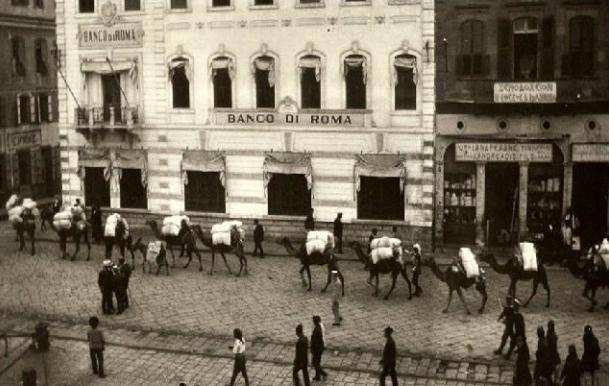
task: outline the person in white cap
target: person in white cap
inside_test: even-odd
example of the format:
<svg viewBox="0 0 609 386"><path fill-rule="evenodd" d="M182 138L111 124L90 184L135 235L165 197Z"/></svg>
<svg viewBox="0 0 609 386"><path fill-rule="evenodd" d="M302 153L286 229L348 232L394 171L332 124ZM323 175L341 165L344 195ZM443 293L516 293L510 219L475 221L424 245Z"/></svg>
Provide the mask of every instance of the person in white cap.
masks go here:
<svg viewBox="0 0 609 386"><path fill-rule="evenodd" d="M513 326L514 330L513 332L513 336L510 340L510 343L507 354L503 356L508 361L511 355L511 354L516 347L516 343L519 337L520 338L526 341L526 329L525 322L523 316L519 310L520 306L520 302L516 297L513 302Z"/></svg>
<svg viewBox="0 0 609 386"><path fill-rule="evenodd" d="M338 274L338 270L332 270L331 272L332 282L332 286L331 290L332 296L332 310L334 317L334 321L333 326L340 326L343 319L340 313L340 300L342 293L342 284Z"/></svg>
<svg viewBox="0 0 609 386"><path fill-rule="evenodd" d="M108 259L103 261L103 267L98 276L98 283L100 290L102 294L102 310L103 314L111 314L114 312L113 301L113 287L114 275L112 271L113 265L112 261Z"/></svg>

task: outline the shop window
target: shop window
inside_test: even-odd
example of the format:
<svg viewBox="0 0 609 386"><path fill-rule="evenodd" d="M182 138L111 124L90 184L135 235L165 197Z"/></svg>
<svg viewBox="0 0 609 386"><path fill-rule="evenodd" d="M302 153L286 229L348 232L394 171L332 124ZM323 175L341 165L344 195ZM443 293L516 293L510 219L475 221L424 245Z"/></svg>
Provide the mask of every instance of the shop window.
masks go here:
<svg viewBox="0 0 609 386"><path fill-rule="evenodd" d="M100 167L85 167L85 179L84 183L85 187L85 204L88 206L97 205L100 207L110 207L110 182L104 178L104 168Z"/></svg>
<svg viewBox="0 0 609 386"><path fill-rule="evenodd" d="M564 172L562 152L554 145L552 145L552 163L529 163L528 174L527 225L528 233L544 237L549 236L548 232L550 225L556 232L560 229L562 217L563 179Z"/></svg>
<svg viewBox="0 0 609 386"><path fill-rule="evenodd" d="M212 7L229 7L231 4L231 0L212 0Z"/></svg>
<svg viewBox="0 0 609 386"><path fill-rule="evenodd" d="M268 213L271 215L286 215L303 216L309 214L311 207L311 193L308 187L305 175L301 174L273 174L268 186Z"/></svg>
<svg viewBox="0 0 609 386"><path fill-rule="evenodd" d="M26 58L25 51L25 43L22 37L15 36L11 39L12 59L13 73L17 75L22 77L26 75L25 58Z"/></svg>
<svg viewBox="0 0 609 386"><path fill-rule="evenodd" d="M121 208L128 208L147 209L147 199L146 188L142 183L142 173L140 169L121 169L120 188L120 196Z"/></svg>
<svg viewBox="0 0 609 386"><path fill-rule="evenodd" d="M395 110L416 110L417 106L417 66L416 57L409 55L400 55L395 57L394 62L394 88Z"/></svg>
<svg viewBox="0 0 609 386"><path fill-rule="evenodd" d="M321 108L321 60L318 56L308 55L301 58L299 62L301 97L301 108L317 109Z"/></svg>
<svg viewBox="0 0 609 386"><path fill-rule="evenodd" d="M170 5L171 9L187 9L188 7L188 5L187 0L170 0Z"/></svg>
<svg viewBox="0 0 609 386"><path fill-rule="evenodd" d="M256 92L256 104L257 108L275 108L275 62L273 58L268 56L262 56L255 59L253 64L254 66L254 72Z"/></svg>
<svg viewBox="0 0 609 386"><path fill-rule="evenodd" d="M461 36L460 49L460 53L457 57L457 73L461 76L483 76L488 74L489 56L484 54L485 50L484 41L484 22L477 20L469 20L461 24L460 32Z"/></svg>
<svg viewBox="0 0 609 386"><path fill-rule="evenodd" d="M366 109L366 89L367 67L366 59L360 55L350 55L345 58L344 63L344 75L346 87L346 109Z"/></svg>
<svg viewBox="0 0 609 386"><path fill-rule="evenodd" d="M185 198L185 207L186 211L193 211L219 213L225 213L225 190L221 183L219 173L214 172L187 171L187 176L188 182L185 186L184 190Z"/></svg>
<svg viewBox="0 0 609 386"><path fill-rule="evenodd" d="M171 61L170 66L170 78L172 86L173 108L190 108L190 86L189 73L190 65L188 60L184 58L179 58Z"/></svg>
<svg viewBox="0 0 609 386"><path fill-rule="evenodd" d="M536 19L532 18L521 18L514 21L513 26L513 30L514 38L513 42L514 52L514 78L517 80L535 80L538 76L538 23Z"/></svg>
<svg viewBox="0 0 609 386"><path fill-rule="evenodd" d="M254 0L254 4L255 6L259 6L274 5L274 0Z"/></svg>
<svg viewBox="0 0 609 386"><path fill-rule="evenodd" d="M36 73L45 76L48 74L47 61L48 56L47 55L48 51L47 48L47 44L45 39L37 39L35 42L35 53L36 69Z"/></svg>
<svg viewBox="0 0 609 386"><path fill-rule="evenodd" d="M216 58L212 62L212 79L214 91L214 108L232 108L232 82L235 72L232 58L224 57L225 56Z"/></svg>
<svg viewBox="0 0 609 386"><path fill-rule="evenodd" d="M26 94L22 94L17 98L18 107L17 124L21 125L28 124L32 123L31 108L31 100L30 96Z"/></svg>
<svg viewBox="0 0 609 386"><path fill-rule="evenodd" d="M31 169L31 156L29 150L21 150L17 152L18 166L19 171L18 172L20 185L30 185L31 183L32 170Z"/></svg>
<svg viewBox="0 0 609 386"><path fill-rule="evenodd" d="M400 178L382 177L370 177L360 176L360 188L357 199L358 213L358 219L404 220L404 195L400 188Z"/></svg>
<svg viewBox="0 0 609 386"><path fill-rule="evenodd" d="M95 1L93 0L79 0L79 12L82 13L93 13L95 10Z"/></svg>
<svg viewBox="0 0 609 386"><path fill-rule="evenodd" d="M575 78L594 75L595 49L595 23L593 17L583 16L578 16L571 19L569 23L569 52L563 56L562 70L563 75Z"/></svg>
<svg viewBox="0 0 609 386"><path fill-rule="evenodd" d="M139 11L141 8L140 0L125 0L125 11Z"/></svg>

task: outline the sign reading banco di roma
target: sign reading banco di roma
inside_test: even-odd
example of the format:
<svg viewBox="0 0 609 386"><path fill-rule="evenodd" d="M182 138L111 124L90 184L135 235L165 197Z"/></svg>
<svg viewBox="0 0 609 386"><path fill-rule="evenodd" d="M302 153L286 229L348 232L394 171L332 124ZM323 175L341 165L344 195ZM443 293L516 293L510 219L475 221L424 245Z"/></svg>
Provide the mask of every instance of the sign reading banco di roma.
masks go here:
<svg viewBox="0 0 609 386"><path fill-rule="evenodd" d="M494 84L494 103L556 103L556 82L514 82L502 83L498 82Z"/></svg>
<svg viewBox="0 0 609 386"><path fill-rule="evenodd" d="M214 119L214 124L220 125L245 126L253 126L284 125L307 126L331 126L354 127L364 127L366 114L364 112L342 111L323 111L323 110L312 112L291 112L287 113L271 111L267 112L250 110L241 111L237 110L232 110L228 111L216 111L213 113Z"/></svg>
<svg viewBox="0 0 609 386"><path fill-rule="evenodd" d="M142 44L144 31L141 23L121 23L108 26L101 24L79 25L79 44L80 48L90 48L121 47L142 47Z"/></svg>
<svg viewBox="0 0 609 386"><path fill-rule="evenodd" d="M476 161L499 162L552 162L552 144L529 143L525 144L505 143L456 143L456 161Z"/></svg>

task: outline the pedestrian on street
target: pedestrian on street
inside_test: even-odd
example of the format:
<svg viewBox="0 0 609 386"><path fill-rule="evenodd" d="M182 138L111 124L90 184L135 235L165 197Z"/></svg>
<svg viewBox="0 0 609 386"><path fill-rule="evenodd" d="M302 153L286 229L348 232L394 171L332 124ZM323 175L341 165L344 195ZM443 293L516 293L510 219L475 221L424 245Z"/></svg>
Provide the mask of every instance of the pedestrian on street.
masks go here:
<svg viewBox="0 0 609 386"><path fill-rule="evenodd" d="M112 260L107 259L103 261L103 267L98 276L98 283L100 290L102 294L102 310L103 314L112 314L114 311L112 296L113 298L113 289L114 275L112 271Z"/></svg>
<svg viewBox="0 0 609 386"><path fill-rule="evenodd" d="M117 265L113 265L113 289L114 295L116 299L117 309L117 314L122 314L126 307L125 304L126 292L125 281Z"/></svg>
<svg viewBox="0 0 609 386"><path fill-rule="evenodd" d="M388 375L390 376L393 386L397 386L398 382L396 370L397 355L395 342L392 337L393 329L389 326L384 329L384 334L386 341L383 352L382 358L380 362L382 366L382 371L380 377L380 385L385 386L385 380Z"/></svg>
<svg viewBox="0 0 609 386"><path fill-rule="evenodd" d="M339 277L337 270L331 270L331 282L332 306L332 310L334 317L334 321L333 326L340 326L343 319L340 313L340 301L342 294L342 283Z"/></svg>
<svg viewBox="0 0 609 386"><path fill-rule="evenodd" d="M122 280L122 285L124 288L124 300L123 298L124 309L129 308L129 293L128 295L130 277L132 272L132 269L130 265L125 263L125 258L119 258L118 270Z"/></svg>
<svg viewBox="0 0 609 386"><path fill-rule="evenodd" d="M234 345L229 349L232 349L234 356L234 364L233 371L230 383L230 386L233 386L235 381L238 374L241 373L244 379L246 386L249 386L249 379L247 373L246 366L245 345L245 341L241 330L237 328L233 330L233 336L235 340Z"/></svg>
<svg viewBox="0 0 609 386"><path fill-rule="evenodd" d="M92 237L95 243L100 243L103 239L102 216L101 210L97 204L92 204L91 215Z"/></svg>
<svg viewBox="0 0 609 386"><path fill-rule="evenodd" d="M557 383L559 376L559 370L558 366L561 364L561 360L560 356L558 352L557 343L558 338L555 331L554 320L549 320L547 326L546 340L548 347L549 365L551 372L553 382Z"/></svg>
<svg viewBox="0 0 609 386"><path fill-rule="evenodd" d="M96 316L92 316L89 320L90 329L87 332L87 338L89 345L92 368L93 374L97 375L101 378L105 378L103 363L104 365L104 359L103 352L105 348L105 343L104 336L101 330L98 330L99 320Z"/></svg>
<svg viewBox="0 0 609 386"><path fill-rule="evenodd" d="M254 221L255 229L254 227L253 237L255 245L255 247L253 251L252 256L256 256L257 252L260 257L260 258L264 258L264 253L262 245L262 243L264 239L264 229L262 225L260 224L258 219L255 219Z"/></svg>
<svg viewBox="0 0 609 386"><path fill-rule="evenodd" d="M419 279L421 272L421 246L416 242L413 246L413 266L412 270L413 274L413 284L415 287L415 291L414 296L418 297L422 294L422 290L419 284ZM368 280L371 281L371 279Z"/></svg>
<svg viewBox="0 0 609 386"><path fill-rule="evenodd" d="M188 262L184 269L189 264L192 258L193 252L197 257L200 263L201 261L201 255L196 247L196 243L194 239L194 234L190 225L186 219L181 220L180 230L178 234L178 238L181 244L181 252L180 257L184 256L184 250L188 258ZM199 272L203 269L200 267Z"/></svg>
<svg viewBox="0 0 609 386"><path fill-rule="evenodd" d="M513 300L512 296L506 296L506 304L503 308L502 312L496 321L504 323L504 330L501 339L500 345L498 349L493 352L497 355L501 355L507 341L509 337L511 343L514 338L514 331L513 326L514 320L513 313Z"/></svg>
<svg viewBox="0 0 609 386"><path fill-rule="evenodd" d="M597 385L596 372L599 368L599 362L600 348L598 340L593 333L591 325L586 325L584 329L583 342L584 346L584 350L581 361L582 369L586 383L592 386Z"/></svg>
<svg viewBox="0 0 609 386"><path fill-rule="evenodd" d="M537 384L547 384L550 382L551 372L549 365L549 357L547 348L547 344L545 336L545 332L542 326L539 326L537 330L538 341L538 345L536 353L536 358L533 376L534 379Z"/></svg>
<svg viewBox="0 0 609 386"><path fill-rule="evenodd" d="M310 386L310 381L308 371L308 341L304 333L302 324L298 324L296 328L296 334L298 338L296 344L295 357L293 365L293 378L294 386L300 386L300 382L298 372L302 371L305 386Z"/></svg>
<svg viewBox="0 0 609 386"><path fill-rule="evenodd" d="M568 354L565 361L560 377L561 384L564 386L581 386L581 364L577 354L575 345L571 344L568 349Z"/></svg>
<svg viewBox="0 0 609 386"><path fill-rule="evenodd" d="M371 243L373 239L377 238L378 230L375 228L373 228L368 238L368 242L367 253L370 254L371 252Z"/></svg>
<svg viewBox="0 0 609 386"><path fill-rule="evenodd" d="M513 386L531 386L533 380L530 373L529 364L530 357L529 350L526 340L526 338L522 336L518 336L516 339L516 348L517 358L514 372L513 381Z"/></svg>
<svg viewBox="0 0 609 386"><path fill-rule="evenodd" d="M334 221L333 228L333 233L336 240L336 249L338 254L342 254L343 252L343 247L342 249L343 241L343 233L342 214L343 213L339 212L336 217Z"/></svg>
<svg viewBox="0 0 609 386"><path fill-rule="evenodd" d="M526 328L524 318L520 311L520 302L518 299L514 299L513 308L513 323L514 333L511 339L507 354L503 357L507 360L511 359L510 358L511 354L516 347L517 338L519 337L523 338L526 344ZM527 353L528 351L528 345L527 347Z"/></svg>
<svg viewBox="0 0 609 386"><path fill-rule="evenodd" d="M314 209L310 209L310 211L305 220L304 227L305 227L305 231L311 231L315 229Z"/></svg>
<svg viewBox="0 0 609 386"><path fill-rule="evenodd" d="M324 379L327 378L327 373L322 367L321 362L323 353L325 349L325 333L323 324L321 322L321 317L317 315L312 317L314 328L311 337L311 344L312 364L316 371L315 376L313 379L318 381L323 377Z"/></svg>

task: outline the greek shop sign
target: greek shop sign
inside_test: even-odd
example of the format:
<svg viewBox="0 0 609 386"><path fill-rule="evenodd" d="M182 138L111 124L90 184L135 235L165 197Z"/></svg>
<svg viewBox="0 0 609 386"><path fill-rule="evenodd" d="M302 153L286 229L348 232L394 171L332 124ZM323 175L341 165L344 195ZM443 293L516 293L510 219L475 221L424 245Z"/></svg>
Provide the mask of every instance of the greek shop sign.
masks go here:
<svg viewBox="0 0 609 386"><path fill-rule="evenodd" d="M123 23L110 26L101 24L89 25L79 25L79 44L80 48L89 49L112 47L142 47L143 36L144 32L141 23Z"/></svg>
<svg viewBox="0 0 609 386"><path fill-rule="evenodd" d="M526 144L499 143L456 143L456 161L502 162L552 162L552 144L547 144L532 143Z"/></svg>
<svg viewBox="0 0 609 386"><path fill-rule="evenodd" d="M556 103L556 82L511 82L507 83L494 83L494 103Z"/></svg>
<svg viewBox="0 0 609 386"><path fill-rule="evenodd" d="M572 144L572 162L609 162L609 143L604 143L600 144Z"/></svg>
<svg viewBox="0 0 609 386"><path fill-rule="evenodd" d="M12 133L8 135L8 146L10 150L25 148L36 146L41 144L41 132L37 130L36 131L32 131L17 133Z"/></svg>

